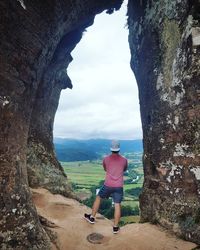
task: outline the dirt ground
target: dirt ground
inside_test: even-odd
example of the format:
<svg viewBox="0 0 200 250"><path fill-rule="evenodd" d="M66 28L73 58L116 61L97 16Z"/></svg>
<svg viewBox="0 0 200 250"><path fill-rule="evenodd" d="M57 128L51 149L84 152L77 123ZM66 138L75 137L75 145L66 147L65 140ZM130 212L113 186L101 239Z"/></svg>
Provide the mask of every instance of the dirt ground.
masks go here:
<svg viewBox="0 0 200 250"><path fill-rule="evenodd" d="M49 221L49 226L51 230L57 234L57 238L52 245L52 249L59 250L105 250L171 250L175 249L182 250L190 250L196 247L195 244L178 239L159 227L148 223L140 224L141 223L130 224L122 227L119 233L115 235L112 232L112 221L109 220L98 214L95 225L89 223L83 218L84 212L91 212L90 208L86 207L75 200L66 198L60 195L54 195L44 189L32 189L33 199L39 214L40 215Z"/></svg>

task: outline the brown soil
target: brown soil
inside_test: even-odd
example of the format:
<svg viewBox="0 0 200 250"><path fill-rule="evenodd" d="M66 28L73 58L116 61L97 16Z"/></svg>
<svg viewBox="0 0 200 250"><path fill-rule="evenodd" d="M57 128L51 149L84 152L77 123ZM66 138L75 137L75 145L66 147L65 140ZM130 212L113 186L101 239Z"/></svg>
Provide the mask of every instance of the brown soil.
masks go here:
<svg viewBox="0 0 200 250"><path fill-rule="evenodd" d="M44 189L32 189L33 199L39 214L50 222L55 224L56 227L50 229L57 234L56 244L52 244L52 249L69 250L148 250L170 250L174 249L183 250L190 250L197 246L193 243L184 241L173 236L159 227L148 223L141 224L137 223L127 225L121 228L120 232L116 236L112 232L112 222L106 218L104 219L98 214L97 219L95 224L89 224L83 217L83 213L92 211L89 208L81 204L75 200L66 198L60 195L54 195Z"/></svg>

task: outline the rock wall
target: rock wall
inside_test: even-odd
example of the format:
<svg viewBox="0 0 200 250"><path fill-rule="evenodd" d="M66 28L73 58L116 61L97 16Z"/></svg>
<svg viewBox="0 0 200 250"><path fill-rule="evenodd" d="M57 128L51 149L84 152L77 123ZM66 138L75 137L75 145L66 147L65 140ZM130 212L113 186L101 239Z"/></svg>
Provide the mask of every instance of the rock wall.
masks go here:
<svg viewBox="0 0 200 250"><path fill-rule="evenodd" d="M69 186L67 185L66 176L60 164L55 155L53 143L53 126L54 118L57 108L61 90L65 88L72 88L71 80L66 73L67 68L72 59L70 53L72 50L82 37L82 33L86 25L70 32L65 35L61 40L55 51L51 62L46 66L37 90L36 96L34 102L31 118L29 130L28 143L27 164L29 185L32 187L44 187L55 193L60 193L71 197L71 191Z"/></svg>
<svg viewBox="0 0 200 250"><path fill-rule="evenodd" d="M1 34L0 53L0 76L1 80L0 89L0 249L50 249L50 243L47 235L42 228L39 222L35 207L33 205L28 183L32 186L42 186L59 193L70 195L70 190L66 184L66 177L60 165L55 157L52 140L53 121L61 89L71 87L71 83L65 69L71 60L70 53L80 39L83 31L87 26L91 25L96 14L108 8L108 13L121 6L121 0L101 0L97 1L87 0L52 0L46 1L34 0L1 0L0 5L0 30ZM27 168L29 175L28 179Z"/></svg>
<svg viewBox="0 0 200 250"><path fill-rule="evenodd" d="M181 237L200 244L200 121L200 42L200 2L183 0L160 1L152 0L130 1L128 7L129 40L131 52L131 66L135 74L138 84L144 140L144 155L143 159L145 176L144 189L140 198L141 220L160 224L172 230Z"/></svg>

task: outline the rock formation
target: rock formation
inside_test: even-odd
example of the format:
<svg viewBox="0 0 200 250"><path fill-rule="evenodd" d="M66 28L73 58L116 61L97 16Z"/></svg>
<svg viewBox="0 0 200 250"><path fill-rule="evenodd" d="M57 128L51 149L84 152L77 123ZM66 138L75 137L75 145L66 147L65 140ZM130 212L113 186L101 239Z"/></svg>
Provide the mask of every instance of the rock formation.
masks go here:
<svg viewBox="0 0 200 250"><path fill-rule="evenodd" d="M54 192L69 195L70 191L66 183L66 177L60 165L55 157L52 139L53 120L58 103L60 92L63 88L72 87L70 80L66 72L66 67L72 59L70 53L80 39L85 28L93 23L94 15L106 9L110 12L120 7L122 1L114 0L106 1L78 0L74 1L66 0L55 1L4 0L0 2L0 14L1 18L0 27L1 34L0 55L0 74L1 78L0 93L0 170L0 249L50 249L48 237L40 225L37 214L32 202L28 184L28 180L31 186L43 186ZM27 168L29 177L27 179Z"/></svg>
<svg viewBox="0 0 200 250"><path fill-rule="evenodd" d="M0 54L0 74L1 78L0 93L0 243L0 249L50 249L49 238L42 228L32 201L28 185L35 187L45 187L55 193L60 193L70 197L71 193L65 174L55 156L52 139L53 123L60 95L60 91L64 88L71 88L72 84L65 70L72 59L70 53L79 41L85 28L92 24L95 15L106 9L109 14L120 7L122 0L61 0L57 1L0 0L0 29L1 33ZM200 47L200 5L198 0L149 1L145 0L136 1L130 0L128 7L129 40L132 58L131 65L137 79L140 96L141 112L144 136L144 170L145 176L144 189L141 199L141 212L142 220L156 222L173 230L178 234L193 242L200 243L200 197L200 192L199 111L199 79L200 65L199 61Z"/></svg>
<svg viewBox="0 0 200 250"><path fill-rule="evenodd" d="M145 177L143 193L140 198L141 217L143 221L157 222L173 231L188 240L200 243L200 121L200 60L200 1L181 1L177 0L165 1L141 1L129 1L128 11L129 39L132 57L131 66L135 74L138 84L144 140L144 173Z"/></svg>

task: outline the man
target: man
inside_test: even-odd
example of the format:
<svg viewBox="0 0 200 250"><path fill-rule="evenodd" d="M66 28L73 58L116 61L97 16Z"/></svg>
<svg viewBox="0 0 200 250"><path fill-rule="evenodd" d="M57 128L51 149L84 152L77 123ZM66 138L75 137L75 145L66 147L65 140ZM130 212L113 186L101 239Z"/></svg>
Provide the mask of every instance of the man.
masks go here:
<svg viewBox="0 0 200 250"><path fill-rule="evenodd" d="M120 149L120 145L118 141L112 141L110 149L112 153L108 156L106 156L103 160L103 165L105 172L106 170L106 175L104 184L101 188L94 202L92 209L92 213L90 214L85 214L84 217L87 221L91 223L95 223L95 216L98 211L101 201L101 199L112 197L114 202L115 209L114 214L114 218L113 233L118 233L120 229L118 224L120 220L121 214L121 202L123 198L123 177L124 171L128 170L127 169L128 163L126 158L122 157L119 153Z"/></svg>

